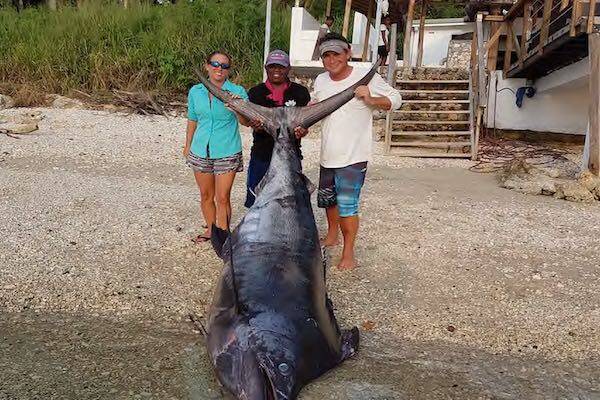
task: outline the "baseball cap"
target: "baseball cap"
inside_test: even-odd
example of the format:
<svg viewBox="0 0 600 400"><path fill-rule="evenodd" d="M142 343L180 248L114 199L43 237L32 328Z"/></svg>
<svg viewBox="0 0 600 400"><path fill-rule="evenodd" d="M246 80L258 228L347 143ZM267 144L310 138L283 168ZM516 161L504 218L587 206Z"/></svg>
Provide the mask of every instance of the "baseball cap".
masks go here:
<svg viewBox="0 0 600 400"><path fill-rule="evenodd" d="M265 63L265 66L273 65L274 64L281 65L285 67L289 67L290 65L290 60L288 54L281 50L274 50L269 53Z"/></svg>
<svg viewBox="0 0 600 400"><path fill-rule="evenodd" d="M327 40L322 43L319 47L319 49L321 56L330 51L340 54L344 53L345 51L349 50L349 45L345 42L341 40Z"/></svg>

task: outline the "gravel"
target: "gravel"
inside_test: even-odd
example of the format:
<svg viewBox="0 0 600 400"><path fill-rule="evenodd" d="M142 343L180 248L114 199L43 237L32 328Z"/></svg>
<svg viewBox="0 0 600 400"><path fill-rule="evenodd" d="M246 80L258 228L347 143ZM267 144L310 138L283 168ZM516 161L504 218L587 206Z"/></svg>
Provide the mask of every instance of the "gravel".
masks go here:
<svg viewBox="0 0 600 400"><path fill-rule="evenodd" d="M414 159L383 155L382 144L377 142L363 194L361 229L357 249L360 267L348 273L331 268L327 281L341 324L363 326L364 353L340 372L349 379L356 372L372 385L355 381L340 398L447 398L453 391L451 381L464 368L480 371L469 378L470 390L457 398L513 398L510 391L528 387L532 398L576 397L598 399L600 340L600 203L578 204L541 196L530 196L500 188L496 176L469 172L470 160ZM180 153L186 121L179 117L140 116L76 109L8 109L1 114L13 115L28 111L41 111L45 116L36 132L18 139L0 137L0 317L32 313L36 315L84 315L90 318L139 319L179 323L190 310L202 316L209 304L221 264L208 244L195 245L189 240L201 230L198 191ZM400 393L393 374L387 377L387 361L402 370L424 361L428 379L437 389L425 395L405 381L405 397L388 396L388 392ZM318 174L318 132L313 132L302 142L306 175L316 181ZM538 368L550 368L545 376L524 375L519 382L490 373L499 368ZM243 215L244 173L236 179L232 195L235 222ZM314 398L332 398L323 382L306 391ZM561 376L566 370L574 380L561 383L562 393L547 383ZM249 155L249 133L243 133L245 158ZM323 212L317 210L317 223L324 229ZM359 397L365 390L380 397ZM341 249L330 251L335 263ZM335 373L324 379L330 383L338 379ZM378 371L377 383L368 379ZM421 354L431 348L431 357Z"/></svg>

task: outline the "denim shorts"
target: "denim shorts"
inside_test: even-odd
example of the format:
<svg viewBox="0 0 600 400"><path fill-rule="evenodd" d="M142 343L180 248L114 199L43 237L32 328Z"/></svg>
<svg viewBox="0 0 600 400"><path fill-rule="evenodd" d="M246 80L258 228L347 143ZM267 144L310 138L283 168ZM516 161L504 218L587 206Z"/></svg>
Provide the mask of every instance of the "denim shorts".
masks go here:
<svg viewBox="0 0 600 400"><path fill-rule="evenodd" d="M330 168L320 167L320 175L317 202L319 208L329 208L337 205L340 217L346 217L353 216L358 214L360 192L364 183L367 167L367 162L360 162L345 167L337 168Z"/></svg>
<svg viewBox="0 0 600 400"><path fill-rule="evenodd" d="M190 152L187 159L187 163L195 172L199 172L213 174L222 174L230 172L239 172L243 171L243 158L241 152L228 157L218 158L206 158L197 156Z"/></svg>

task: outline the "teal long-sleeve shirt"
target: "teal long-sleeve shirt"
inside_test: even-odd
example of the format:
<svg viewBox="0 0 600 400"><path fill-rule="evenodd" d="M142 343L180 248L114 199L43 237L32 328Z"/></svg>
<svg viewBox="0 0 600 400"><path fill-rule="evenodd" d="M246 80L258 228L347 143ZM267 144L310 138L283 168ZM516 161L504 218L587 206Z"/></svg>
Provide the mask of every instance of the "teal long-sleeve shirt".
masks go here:
<svg viewBox="0 0 600 400"><path fill-rule="evenodd" d="M226 108L223 102L213 96L211 101L207 88L202 84L197 84L190 89L188 96L188 119L197 122L190 150L196 156L213 159L227 157L241 152L242 148L238 122L236 114ZM227 80L223 84L222 89L237 95L247 101L248 97L244 88Z"/></svg>

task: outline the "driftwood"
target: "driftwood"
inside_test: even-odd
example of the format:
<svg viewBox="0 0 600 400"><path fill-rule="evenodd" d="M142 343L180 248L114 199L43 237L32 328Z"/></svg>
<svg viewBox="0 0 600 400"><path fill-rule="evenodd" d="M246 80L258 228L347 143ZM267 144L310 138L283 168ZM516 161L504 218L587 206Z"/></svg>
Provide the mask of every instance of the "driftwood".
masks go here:
<svg viewBox="0 0 600 400"><path fill-rule="evenodd" d="M86 99L86 101L98 104L111 104L128 110L132 113L144 115L161 115L166 116L169 111L185 109L187 103L176 101L168 100L166 96L158 96L149 92L141 91L135 92L119 90L114 90L103 95L99 94L92 95L79 90L74 90L75 93Z"/></svg>

